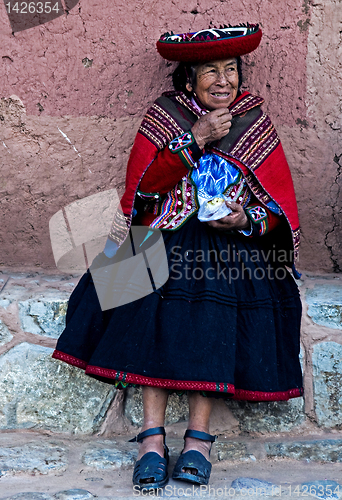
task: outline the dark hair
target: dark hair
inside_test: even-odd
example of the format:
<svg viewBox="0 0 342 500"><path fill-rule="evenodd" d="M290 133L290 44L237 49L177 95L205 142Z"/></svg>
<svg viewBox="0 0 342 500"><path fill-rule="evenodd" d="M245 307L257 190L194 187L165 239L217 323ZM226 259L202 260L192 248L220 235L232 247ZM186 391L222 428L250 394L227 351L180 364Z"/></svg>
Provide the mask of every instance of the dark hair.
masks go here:
<svg viewBox="0 0 342 500"><path fill-rule="evenodd" d="M173 85L176 91L181 91L185 93L189 97L193 94L186 89L186 84L190 83L193 89L195 88L196 84L196 64L180 62L174 71L172 77ZM240 56L236 58L237 62L237 67L239 82L239 89L243 83L242 72L242 62Z"/></svg>

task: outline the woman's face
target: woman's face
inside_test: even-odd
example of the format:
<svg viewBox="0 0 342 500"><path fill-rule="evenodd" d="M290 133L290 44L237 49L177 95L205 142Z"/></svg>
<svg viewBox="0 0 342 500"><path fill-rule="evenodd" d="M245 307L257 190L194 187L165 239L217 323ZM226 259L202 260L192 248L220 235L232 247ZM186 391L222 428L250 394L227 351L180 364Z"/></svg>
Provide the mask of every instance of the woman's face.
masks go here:
<svg viewBox="0 0 342 500"><path fill-rule="evenodd" d="M237 67L237 62L235 58L230 58L223 60L211 61L207 63L201 64L196 67L196 75L197 79L194 91L200 101L207 109L212 110L223 108L227 108L235 99L238 93L239 77Z"/></svg>

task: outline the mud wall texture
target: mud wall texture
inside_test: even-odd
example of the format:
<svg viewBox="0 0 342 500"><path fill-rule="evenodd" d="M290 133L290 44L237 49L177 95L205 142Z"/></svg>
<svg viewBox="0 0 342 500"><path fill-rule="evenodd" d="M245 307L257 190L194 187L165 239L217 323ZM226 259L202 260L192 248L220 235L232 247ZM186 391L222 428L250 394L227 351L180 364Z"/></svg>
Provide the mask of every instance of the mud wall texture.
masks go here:
<svg viewBox="0 0 342 500"><path fill-rule="evenodd" d="M140 121L146 109L162 91L171 89L171 73L174 65L161 59L155 49L155 42L164 31L180 32L228 23L259 22L265 34L256 52L244 58L244 88L265 97L265 106L280 134L293 175L299 206L303 238L299 267L311 271L342 272L342 232L341 211L342 191L341 92L341 25L342 3L338 0L271 0L192 0L188 2L145 0L126 2L122 0L81 0L69 12L46 24L12 34L4 4L0 3L0 151L0 201L1 219L0 242L0 266L7 268L51 269L55 267L49 236L49 219L58 211L75 200L115 187L122 191L127 159Z"/></svg>

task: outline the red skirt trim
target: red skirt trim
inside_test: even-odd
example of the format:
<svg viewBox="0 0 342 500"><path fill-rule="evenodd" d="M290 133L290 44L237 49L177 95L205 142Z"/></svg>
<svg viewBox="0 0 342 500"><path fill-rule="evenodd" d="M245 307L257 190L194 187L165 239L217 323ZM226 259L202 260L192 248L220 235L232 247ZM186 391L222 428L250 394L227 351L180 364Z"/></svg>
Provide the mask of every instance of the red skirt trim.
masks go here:
<svg viewBox="0 0 342 500"><path fill-rule="evenodd" d="M65 362L69 364L85 370L87 366L87 362L84 361L72 356L57 350L54 350L53 355L52 353L52 358L58 359Z"/></svg>
<svg viewBox="0 0 342 500"><path fill-rule="evenodd" d="M259 401L286 401L292 398L301 397L304 392L304 388L297 388L286 391L271 392L251 391L240 389L236 389L234 395L232 399L236 400Z"/></svg>
<svg viewBox="0 0 342 500"><path fill-rule="evenodd" d="M118 382L123 382L126 384L134 384L183 391L188 390L209 391L219 393L226 393L232 395L232 399L238 400L257 401L285 401L291 398L299 397L303 395L303 388L297 388L285 391L271 392L251 391L240 389L235 389L234 384L199 381L188 381L165 379L149 377L95 366L89 365L84 361L57 350L54 350L52 357L60 360L77 367L84 369L86 374L98 376L103 378L112 379Z"/></svg>

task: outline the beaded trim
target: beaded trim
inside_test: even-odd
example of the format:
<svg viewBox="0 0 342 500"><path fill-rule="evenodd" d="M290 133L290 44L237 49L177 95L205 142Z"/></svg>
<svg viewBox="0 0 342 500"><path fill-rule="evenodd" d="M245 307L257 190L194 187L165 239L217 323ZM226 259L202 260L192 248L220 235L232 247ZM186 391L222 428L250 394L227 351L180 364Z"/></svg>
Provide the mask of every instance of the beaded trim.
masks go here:
<svg viewBox="0 0 342 500"><path fill-rule="evenodd" d="M252 207L247 207L245 210L250 219L251 219L252 223L257 224L264 220L268 217L267 213L264 207L258 206L250 206Z"/></svg>
<svg viewBox="0 0 342 500"><path fill-rule="evenodd" d="M186 133L182 134L171 141L168 146L169 150L173 153L177 153L185 148L187 148L194 143L194 138L191 132L184 132Z"/></svg>
<svg viewBox="0 0 342 500"><path fill-rule="evenodd" d="M167 230L174 230L180 227L192 216L196 213L199 208L199 204L196 196L195 189L190 180L190 171L186 176L185 175L176 186L166 194L166 197L160 208L160 215L151 223L150 227Z"/></svg>

